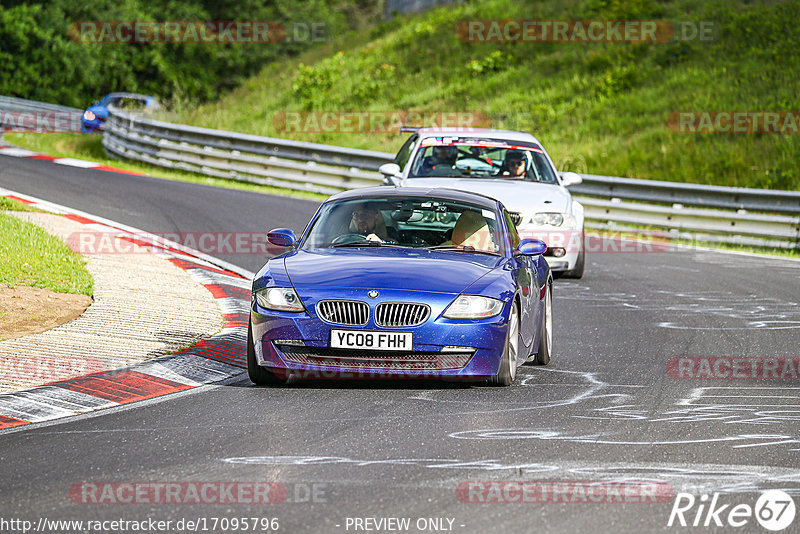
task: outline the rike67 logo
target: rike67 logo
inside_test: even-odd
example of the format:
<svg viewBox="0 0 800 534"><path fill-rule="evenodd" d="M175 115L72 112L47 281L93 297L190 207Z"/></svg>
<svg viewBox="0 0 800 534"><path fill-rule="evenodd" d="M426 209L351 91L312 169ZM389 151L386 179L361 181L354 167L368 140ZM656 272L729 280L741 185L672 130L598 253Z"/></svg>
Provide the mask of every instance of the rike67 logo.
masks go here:
<svg viewBox="0 0 800 534"><path fill-rule="evenodd" d="M704 494L697 498L693 495L688 493L677 493L669 518L667 526L703 526L730 527L737 528L750 524L753 517L761 527L770 531L782 531L792 524L796 513L795 504L791 496L782 490L767 490L757 500L754 507L744 503L734 504L720 502L720 494L715 492L709 501L709 495Z"/></svg>

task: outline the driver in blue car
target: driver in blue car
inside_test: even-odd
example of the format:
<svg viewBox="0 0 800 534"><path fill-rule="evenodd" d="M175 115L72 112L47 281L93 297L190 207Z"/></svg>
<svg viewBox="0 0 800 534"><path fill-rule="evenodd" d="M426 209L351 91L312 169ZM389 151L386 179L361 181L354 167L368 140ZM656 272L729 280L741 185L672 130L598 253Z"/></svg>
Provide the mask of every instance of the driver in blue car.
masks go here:
<svg viewBox="0 0 800 534"><path fill-rule="evenodd" d="M367 240L381 242L396 241L391 234L396 232L396 228L387 228L384 218L377 205L371 203L367 203L359 206L353 210L351 221L349 227L350 232L363 235Z"/></svg>

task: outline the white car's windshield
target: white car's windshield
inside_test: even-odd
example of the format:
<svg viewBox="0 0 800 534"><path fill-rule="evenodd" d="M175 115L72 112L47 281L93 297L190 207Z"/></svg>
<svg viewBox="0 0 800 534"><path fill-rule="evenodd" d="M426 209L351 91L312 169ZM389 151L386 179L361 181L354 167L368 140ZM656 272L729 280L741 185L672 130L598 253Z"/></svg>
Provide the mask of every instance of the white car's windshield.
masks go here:
<svg viewBox="0 0 800 534"><path fill-rule="evenodd" d="M557 178L542 149L535 144L518 142L510 143L499 140L468 138L438 137L428 137L423 139L412 163L409 177L463 177L520 180L557 184Z"/></svg>
<svg viewBox="0 0 800 534"><path fill-rule="evenodd" d="M461 201L431 197L394 197L390 198L365 198L349 199L327 203L311 228L302 249L379 246L427 248L503 255L504 248L502 228L497 211Z"/></svg>

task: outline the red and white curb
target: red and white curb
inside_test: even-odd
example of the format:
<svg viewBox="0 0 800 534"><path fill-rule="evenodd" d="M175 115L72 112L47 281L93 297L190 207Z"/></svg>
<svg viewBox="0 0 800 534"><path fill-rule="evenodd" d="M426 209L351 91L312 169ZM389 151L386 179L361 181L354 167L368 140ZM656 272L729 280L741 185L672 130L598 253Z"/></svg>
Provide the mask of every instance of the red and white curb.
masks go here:
<svg viewBox="0 0 800 534"><path fill-rule="evenodd" d="M73 167L106 171L141 176L147 176L147 174L143 173L100 164L95 162L70 158L59 158L43 154L17 147L7 145L0 138L0 155L49 161L61 165L65 165Z"/></svg>
<svg viewBox="0 0 800 534"><path fill-rule="evenodd" d="M253 273L194 250L134 228L26 195L0 188L0 195L46 211L62 214L69 219L83 223L95 231L108 233L117 238L125 239L150 249L182 269L209 290L222 310L225 323L220 333L179 352L118 369L98 372L12 393L0 394L0 430L72 416L161 396L228 379L243 374L246 368L246 338L250 301L250 283Z"/></svg>

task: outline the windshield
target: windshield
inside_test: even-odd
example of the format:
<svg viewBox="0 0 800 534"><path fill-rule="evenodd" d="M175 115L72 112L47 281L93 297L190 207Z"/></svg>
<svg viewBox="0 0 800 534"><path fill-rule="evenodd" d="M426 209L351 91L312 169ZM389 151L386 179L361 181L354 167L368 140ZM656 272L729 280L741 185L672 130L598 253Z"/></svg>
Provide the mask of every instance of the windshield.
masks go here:
<svg viewBox="0 0 800 534"><path fill-rule="evenodd" d="M389 198L364 198L336 201L325 204L310 230L302 248L307 250L325 248L383 246L392 247L433 248L463 252L487 253L500 255L504 253L502 228L496 211L464 202L432 197L393 197Z"/></svg>
<svg viewBox="0 0 800 534"><path fill-rule="evenodd" d="M499 140L444 137L431 137L423 139L417 152L410 171L410 177L463 177L520 180L558 184L556 176L542 149L535 144L518 142L512 144Z"/></svg>

